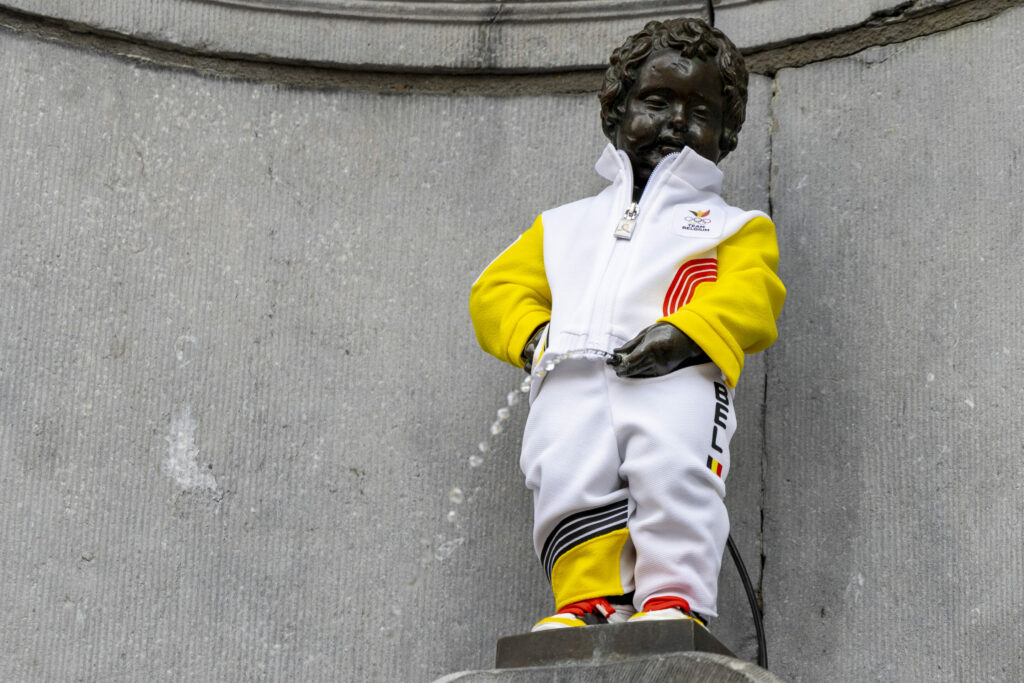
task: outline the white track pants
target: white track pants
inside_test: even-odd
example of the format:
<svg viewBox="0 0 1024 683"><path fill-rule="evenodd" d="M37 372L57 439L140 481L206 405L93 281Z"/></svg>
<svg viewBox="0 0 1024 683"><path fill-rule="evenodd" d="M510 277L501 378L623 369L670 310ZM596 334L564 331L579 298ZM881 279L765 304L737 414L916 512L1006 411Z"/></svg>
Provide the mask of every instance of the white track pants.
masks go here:
<svg viewBox="0 0 1024 683"><path fill-rule="evenodd" d="M602 360L568 359L547 376L532 404L523 440L521 466L534 498L534 545L551 581L558 608L578 600L635 592L634 603L639 610L648 598L670 595L686 598L692 610L709 617L716 616L717 581L730 524L723 500L730 459L728 445L736 426L733 392L726 387L720 370L711 363L688 367L658 378L621 379Z"/></svg>

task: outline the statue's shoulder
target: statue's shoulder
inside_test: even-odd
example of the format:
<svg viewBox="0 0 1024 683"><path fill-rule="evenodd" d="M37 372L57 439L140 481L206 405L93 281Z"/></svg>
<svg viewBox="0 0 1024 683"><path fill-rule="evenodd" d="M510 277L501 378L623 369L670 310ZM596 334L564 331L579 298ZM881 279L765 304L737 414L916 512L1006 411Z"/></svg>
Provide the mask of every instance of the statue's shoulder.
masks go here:
<svg viewBox="0 0 1024 683"><path fill-rule="evenodd" d="M605 215L614 208L614 193L610 187L597 194L570 202L544 211L541 215L546 230L549 225L553 228L557 225L569 225L581 220L587 220L595 214Z"/></svg>

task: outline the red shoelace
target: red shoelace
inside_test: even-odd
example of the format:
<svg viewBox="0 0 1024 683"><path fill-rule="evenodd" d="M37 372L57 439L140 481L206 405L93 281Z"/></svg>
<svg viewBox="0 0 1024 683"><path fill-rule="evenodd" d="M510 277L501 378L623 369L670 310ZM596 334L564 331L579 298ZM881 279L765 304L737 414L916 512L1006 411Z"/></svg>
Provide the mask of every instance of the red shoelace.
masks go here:
<svg viewBox="0 0 1024 683"><path fill-rule="evenodd" d="M586 600L575 602L565 606L558 611L559 614L571 614L583 618L584 614L596 612L606 618L616 611L605 598L596 598L594 599Z"/></svg>
<svg viewBox="0 0 1024 683"><path fill-rule="evenodd" d="M671 608L681 608L686 614L691 614L690 606L686 600L680 597L674 596L664 596L652 598L646 601L643 606L643 611L647 612Z"/></svg>

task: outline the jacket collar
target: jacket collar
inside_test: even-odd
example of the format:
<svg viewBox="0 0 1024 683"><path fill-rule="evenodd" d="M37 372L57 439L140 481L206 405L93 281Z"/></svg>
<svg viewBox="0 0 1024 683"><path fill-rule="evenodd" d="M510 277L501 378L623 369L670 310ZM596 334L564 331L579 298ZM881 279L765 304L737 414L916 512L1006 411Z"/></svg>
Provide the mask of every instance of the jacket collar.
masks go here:
<svg viewBox="0 0 1024 683"><path fill-rule="evenodd" d="M666 156L655 170L656 174L668 173L686 182L696 189L717 194L721 193L723 175L717 165L685 146L682 152ZM618 179L632 181L632 172L628 156L609 143L605 147L595 166L597 173L610 182L614 182Z"/></svg>

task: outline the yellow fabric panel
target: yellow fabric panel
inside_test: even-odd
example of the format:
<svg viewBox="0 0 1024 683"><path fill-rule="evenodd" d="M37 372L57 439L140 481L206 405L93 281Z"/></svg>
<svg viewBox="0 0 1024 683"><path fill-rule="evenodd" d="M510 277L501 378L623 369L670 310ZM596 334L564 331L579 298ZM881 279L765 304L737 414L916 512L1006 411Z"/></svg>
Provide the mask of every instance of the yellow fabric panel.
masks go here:
<svg viewBox="0 0 1024 683"><path fill-rule="evenodd" d="M534 628L542 624L559 624L568 627L581 627L587 625L584 621L574 616L564 617L560 617L556 615L542 619L535 624Z"/></svg>
<svg viewBox="0 0 1024 683"><path fill-rule="evenodd" d="M557 609L577 601L601 597L623 595L620 571L620 556L629 534L627 529L619 529L589 540L563 553L555 563L552 572L551 581Z"/></svg>
<svg viewBox="0 0 1024 683"><path fill-rule="evenodd" d="M472 286L469 303L470 314L479 344L484 350L502 360L522 368L521 353L535 330L551 319L551 295L544 266L542 221L539 215L533 225L493 261L488 266Z"/></svg>
<svg viewBox="0 0 1024 683"><path fill-rule="evenodd" d="M676 326L701 347L722 371L730 388L735 386L743 367L745 354L757 353L771 345L777 337L776 321L781 312L786 290L776 273L779 257L774 224L767 217L757 217L749 222L734 235L717 246L718 268L717 281L699 284L690 302L674 313L661 319Z"/></svg>

